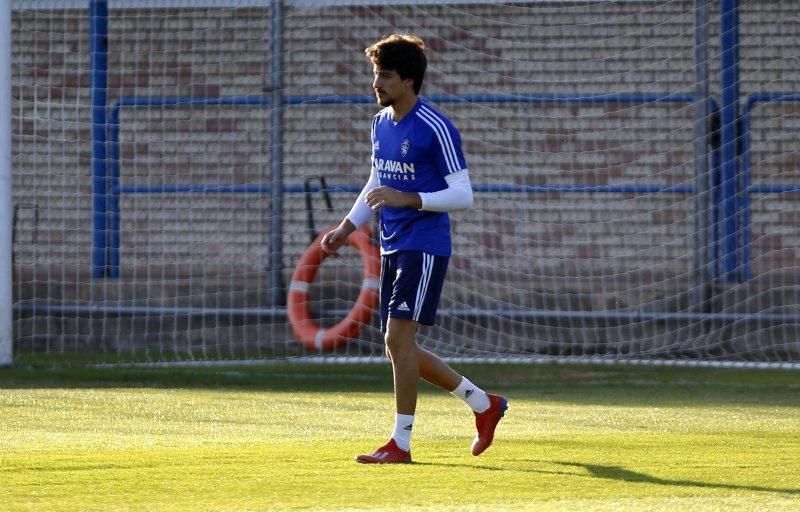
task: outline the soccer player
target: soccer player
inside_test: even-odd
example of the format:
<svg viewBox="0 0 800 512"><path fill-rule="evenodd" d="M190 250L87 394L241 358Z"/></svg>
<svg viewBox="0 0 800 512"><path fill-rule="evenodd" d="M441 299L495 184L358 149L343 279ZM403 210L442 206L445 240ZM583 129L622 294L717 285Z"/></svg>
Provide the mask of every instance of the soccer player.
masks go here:
<svg viewBox="0 0 800 512"><path fill-rule="evenodd" d="M418 97L427 64L424 42L414 35L394 34L366 48L365 52L373 64L373 90L382 109L374 118L371 129L372 161L370 177L351 210L339 226L324 235L320 243L327 254L336 255L350 234L368 221L374 211L380 210L381 252L381 329L385 336L386 351L393 367L396 416L394 431L390 440L371 454L357 455L356 460L362 463L411 463L410 444L420 377L466 401L475 413L477 433L472 445L472 455L479 455L491 445L496 427L508 407L504 397L487 393L456 372L439 357L416 344L418 324L433 325L451 250L449 211L468 208L473 204L472 191L458 131L450 120Z"/></svg>

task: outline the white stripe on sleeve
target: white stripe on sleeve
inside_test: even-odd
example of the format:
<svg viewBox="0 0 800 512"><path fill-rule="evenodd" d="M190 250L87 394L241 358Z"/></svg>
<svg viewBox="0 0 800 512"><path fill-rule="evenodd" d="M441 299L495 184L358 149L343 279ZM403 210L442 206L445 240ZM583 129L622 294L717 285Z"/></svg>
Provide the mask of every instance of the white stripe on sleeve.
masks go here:
<svg viewBox="0 0 800 512"><path fill-rule="evenodd" d="M443 134L446 143L443 149L447 151L453 163L453 168L452 172L458 171L460 167L454 143L447 125L441 117L424 105L419 109L430 116L431 120L439 126Z"/></svg>
<svg viewBox="0 0 800 512"><path fill-rule="evenodd" d="M455 155L455 151L447 129L443 122L428 112L423 107L418 110L417 115L427 124L432 128L438 140L446 162L449 174L459 170L459 164Z"/></svg>

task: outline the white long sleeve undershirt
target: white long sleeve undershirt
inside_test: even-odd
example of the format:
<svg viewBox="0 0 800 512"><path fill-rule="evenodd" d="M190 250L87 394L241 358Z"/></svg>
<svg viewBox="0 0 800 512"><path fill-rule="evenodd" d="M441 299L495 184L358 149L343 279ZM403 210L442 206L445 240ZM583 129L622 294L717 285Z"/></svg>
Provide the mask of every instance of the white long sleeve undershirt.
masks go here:
<svg viewBox="0 0 800 512"><path fill-rule="evenodd" d="M446 212L470 208L473 203L473 194L467 168L446 176L447 188L434 192L419 192L422 204L421 210L440 212ZM377 172L373 168L369 179L356 200L346 218L357 228L365 224L373 212L366 202L366 197L369 191L379 186Z"/></svg>
<svg viewBox="0 0 800 512"><path fill-rule="evenodd" d="M421 210L441 212L446 212L470 208L473 203L473 194L467 169L454 172L445 177L448 187L437 192L419 193L422 203Z"/></svg>
<svg viewBox="0 0 800 512"><path fill-rule="evenodd" d="M358 228L365 224L373 214L373 211L367 203L366 198L367 194L373 189L379 186L378 180L377 171L373 168L370 174L370 178L362 190L345 219L349 220L356 228Z"/></svg>

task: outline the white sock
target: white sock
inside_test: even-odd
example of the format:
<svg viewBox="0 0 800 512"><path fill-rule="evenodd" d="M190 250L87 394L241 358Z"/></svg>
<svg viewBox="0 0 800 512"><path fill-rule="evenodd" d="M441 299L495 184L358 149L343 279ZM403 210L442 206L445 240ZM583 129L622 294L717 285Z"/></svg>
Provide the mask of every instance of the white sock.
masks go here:
<svg viewBox="0 0 800 512"><path fill-rule="evenodd" d="M397 412L394 430L392 437L399 448L405 451L410 451L410 443L414 419L414 415L406 415L398 413Z"/></svg>
<svg viewBox="0 0 800 512"><path fill-rule="evenodd" d="M488 396L484 391L469 381L466 377L462 377L462 380L456 389L450 393L466 402L471 408L475 412L479 413L484 412L490 408L490 402Z"/></svg>

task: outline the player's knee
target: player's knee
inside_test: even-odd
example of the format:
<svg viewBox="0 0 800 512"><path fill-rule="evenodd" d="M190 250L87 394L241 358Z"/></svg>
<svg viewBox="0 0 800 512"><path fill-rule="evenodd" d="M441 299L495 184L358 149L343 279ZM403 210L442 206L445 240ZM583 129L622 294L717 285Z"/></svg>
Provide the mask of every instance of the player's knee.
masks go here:
<svg viewBox="0 0 800 512"><path fill-rule="evenodd" d="M387 354L391 361L395 357L401 357L411 351L416 349L415 341L413 337L394 335L390 333L386 333L385 340L387 350Z"/></svg>
<svg viewBox="0 0 800 512"><path fill-rule="evenodd" d="M386 332L384 336L384 340L386 348L387 357L391 360L392 358L392 351L396 348L397 342L397 338L388 332Z"/></svg>

